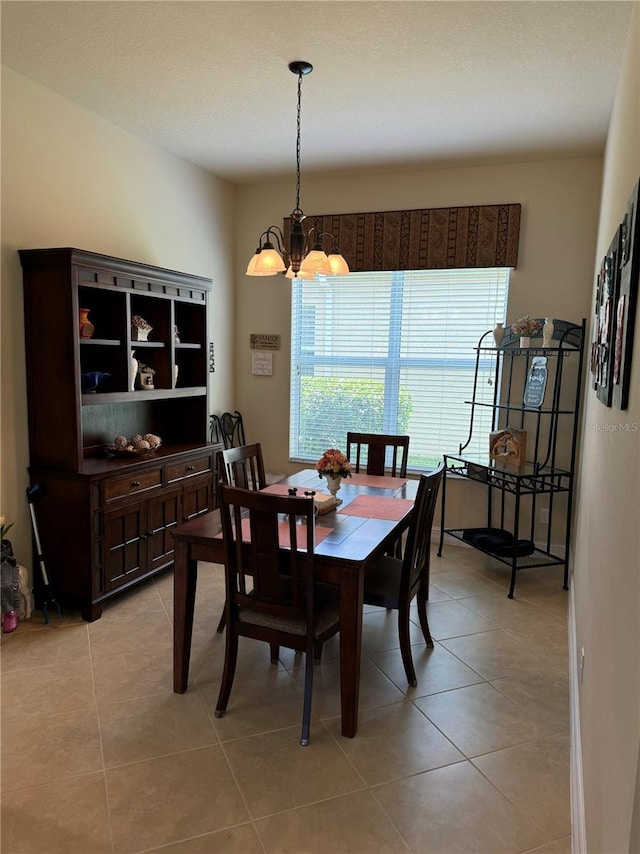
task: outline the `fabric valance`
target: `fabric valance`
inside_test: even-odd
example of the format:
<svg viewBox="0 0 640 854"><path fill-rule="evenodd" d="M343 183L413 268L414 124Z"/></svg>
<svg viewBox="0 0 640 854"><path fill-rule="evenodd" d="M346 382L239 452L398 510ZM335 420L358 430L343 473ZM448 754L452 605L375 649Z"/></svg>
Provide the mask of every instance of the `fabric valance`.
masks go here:
<svg viewBox="0 0 640 854"><path fill-rule="evenodd" d="M352 272L487 267L517 267L521 208L521 204L501 204L443 208L307 216L304 222L306 232L312 227L319 232L329 232L336 237L341 254L346 258ZM284 219L284 233L287 244L290 227L290 217ZM324 246L326 252L329 245L326 240Z"/></svg>

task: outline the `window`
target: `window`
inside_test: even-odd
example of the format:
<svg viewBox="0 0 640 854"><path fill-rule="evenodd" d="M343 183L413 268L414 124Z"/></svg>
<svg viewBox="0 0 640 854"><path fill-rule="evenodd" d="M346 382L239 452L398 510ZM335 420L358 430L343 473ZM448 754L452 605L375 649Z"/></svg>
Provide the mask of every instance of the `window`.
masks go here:
<svg viewBox="0 0 640 854"><path fill-rule="evenodd" d="M307 281L292 280L292 334L290 458L314 463L328 446L344 449L348 430L406 434L411 435L409 467L416 471L438 465L443 453L457 453L459 444L467 441L471 408L463 402L472 398L476 347L481 336L505 320L509 277L509 268L464 269L354 273L349 276ZM489 434L492 428L490 407L476 409L473 441L465 453L488 459ZM493 401L495 359L488 358L482 362L478 380L481 400Z"/></svg>

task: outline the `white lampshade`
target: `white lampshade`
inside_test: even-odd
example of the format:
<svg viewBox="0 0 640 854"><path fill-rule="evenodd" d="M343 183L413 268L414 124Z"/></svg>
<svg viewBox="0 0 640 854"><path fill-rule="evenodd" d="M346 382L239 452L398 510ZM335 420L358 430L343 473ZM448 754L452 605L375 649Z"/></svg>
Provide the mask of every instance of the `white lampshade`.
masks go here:
<svg viewBox="0 0 640 854"><path fill-rule="evenodd" d="M301 272L309 272L313 274L334 275L328 259L326 253L320 249L312 249L302 261L301 268Z"/></svg>
<svg viewBox="0 0 640 854"><path fill-rule="evenodd" d="M265 247L256 257L256 261L253 273L271 275L281 272L284 272L286 268L283 260L279 253L272 247Z"/></svg>
<svg viewBox="0 0 640 854"><path fill-rule="evenodd" d="M328 260L333 275L348 275L350 272L348 264L342 255L338 253L329 253Z"/></svg>
<svg viewBox="0 0 640 854"><path fill-rule="evenodd" d="M263 272L256 272L256 266L257 262L260 252L256 252L252 257L247 267L246 275L251 276L267 276L276 275L275 271Z"/></svg>
<svg viewBox="0 0 640 854"><path fill-rule="evenodd" d="M301 270L296 273L292 271L291 265L290 264L285 274L287 278L291 279L295 278L308 280L314 277L313 273Z"/></svg>

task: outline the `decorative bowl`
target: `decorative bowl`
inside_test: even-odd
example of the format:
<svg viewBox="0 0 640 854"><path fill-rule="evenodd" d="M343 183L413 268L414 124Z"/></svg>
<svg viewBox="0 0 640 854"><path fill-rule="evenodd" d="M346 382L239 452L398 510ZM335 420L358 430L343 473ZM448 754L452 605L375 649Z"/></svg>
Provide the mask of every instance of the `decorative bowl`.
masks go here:
<svg viewBox="0 0 640 854"><path fill-rule="evenodd" d="M154 453L156 449L139 449L133 448L129 449L117 446L113 444L105 444L105 450L114 456L127 458L136 457L140 457L150 455Z"/></svg>

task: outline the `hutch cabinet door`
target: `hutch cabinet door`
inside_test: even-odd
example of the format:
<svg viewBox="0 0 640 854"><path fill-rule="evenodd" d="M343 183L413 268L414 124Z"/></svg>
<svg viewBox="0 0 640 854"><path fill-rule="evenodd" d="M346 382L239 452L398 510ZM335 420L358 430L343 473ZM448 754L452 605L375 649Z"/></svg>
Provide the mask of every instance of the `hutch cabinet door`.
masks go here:
<svg viewBox="0 0 640 854"><path fill-rule="evenodd" d="M186 484L183 489L182 521L185 522L195 517L208 512L213 509L213 494L212 483L213 477L210 475L205 478L193 479L193 481Z"/></svg>
<svg viewBox="0 0 640 854"><path fill-rule="evenodd" d="M174 546L170 531L180 522L180 508L181 490L173 489L160 496L148 499L147 506L147 568L154 571L173 562Z"/></svg>
<svg viewBox="0 0 640 854"><path fill-rule="evenodd" d="M104 590L110 591L145 573L147 548L146 543L146 500L105 511L104 518Z"/></svg>

